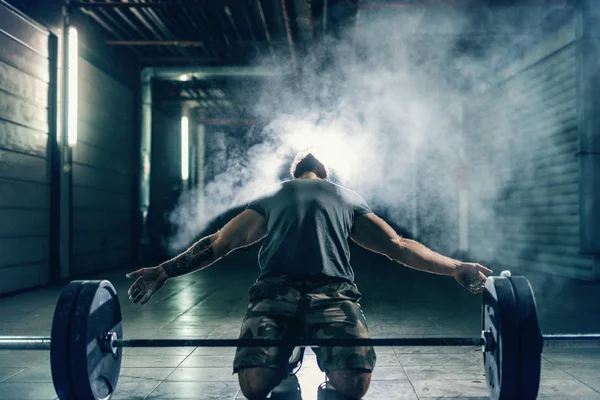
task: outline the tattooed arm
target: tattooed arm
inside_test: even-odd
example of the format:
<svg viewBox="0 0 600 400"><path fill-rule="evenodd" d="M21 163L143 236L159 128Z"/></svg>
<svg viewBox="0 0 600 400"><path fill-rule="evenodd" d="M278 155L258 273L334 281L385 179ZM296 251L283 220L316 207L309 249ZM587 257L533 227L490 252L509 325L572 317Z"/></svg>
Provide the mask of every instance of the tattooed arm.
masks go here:
<svg viewBox="0 0 600 400"><path fill-rule="evenodd" d="M138 278L129 290L130 299L136 303L141 300L142 304L148 301L157 290L161 288L168 279L183 275L206 268L212 264L236 249L250 245L262 239L268 233L264 217L256 211L250 210L245 210L225 225L221 230L198 241L187 250L173 259L169 260L154 268L143 268L126 275L130 277Z"/></svg>
<svg viewBox="0 0 600 400"><path fill-rule="evenodd" d="M218 255L220 252L215 253L215 246L220 231L198 241L187 250L176 257L161 264L158 268L162 268L167 277L171 278L179 276L198 270L202 269L210 265L226 254Z"/></svg>

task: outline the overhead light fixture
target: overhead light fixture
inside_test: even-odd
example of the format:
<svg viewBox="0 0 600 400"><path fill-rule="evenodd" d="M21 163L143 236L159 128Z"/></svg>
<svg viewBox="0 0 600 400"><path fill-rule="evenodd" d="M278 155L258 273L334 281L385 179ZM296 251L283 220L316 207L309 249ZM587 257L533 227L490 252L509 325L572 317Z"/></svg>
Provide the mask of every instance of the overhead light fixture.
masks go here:
<svg viewBox="0 0 600 400"><path fill-rule="evenodd" d="M77 137L78 99L78 35L77 31L74 27L70 27L68 33L68 80L67 84L68 96L68 114L67 137L69 146L72 147L76 145L77 141Z"/></svg>
<svg viewBox="0 0 600 400"><path fill-rule="evenodd" d="M183 116L181 120L181 176L183 181L187 181L189 177L189 122L187 117Z"/></svg>

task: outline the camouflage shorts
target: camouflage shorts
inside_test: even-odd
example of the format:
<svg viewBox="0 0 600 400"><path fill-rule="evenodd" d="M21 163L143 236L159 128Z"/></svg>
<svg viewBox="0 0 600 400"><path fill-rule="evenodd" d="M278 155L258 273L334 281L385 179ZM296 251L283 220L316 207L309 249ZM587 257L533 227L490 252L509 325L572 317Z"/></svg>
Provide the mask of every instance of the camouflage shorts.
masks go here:
<svg viewBox="0 0 600 400"><path fill-rule="evenodd" d="M354 284L322 276L320 277L300 280L296 278L284 277L267 277L256 282L249 290L249 306L241 328L240 339L262 339L365 338L369 338L368 330L365 318L358 302L362 295ZM328 348L314 348L320 369L327 373L338 370L359 369L372 371L376 361L376 355L373 347L332 347ZM250 348L237 348L234 363L234 373L246 368L257 367L268 367L286 370L293 348L258 347Z"/></svg>

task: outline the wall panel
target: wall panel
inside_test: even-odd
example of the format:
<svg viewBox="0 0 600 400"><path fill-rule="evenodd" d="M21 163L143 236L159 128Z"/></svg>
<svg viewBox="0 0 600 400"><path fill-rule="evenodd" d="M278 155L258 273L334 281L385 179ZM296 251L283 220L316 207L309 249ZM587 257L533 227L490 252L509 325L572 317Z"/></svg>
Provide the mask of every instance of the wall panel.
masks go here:
<svg viewBox="0 0 600 400"><path fill-rule="evenodd" d="M549 36L501 73L497 82L488 90L470 99L468 116L469 153L473 158L473 172L470 177L471 209L470 241L473 253L485 260L492 260L509 269L527 269L585 279L593 279L594 261L593 257L581 255L579 235L580 217L579 197L581 174L577 157L580 127L578 122L579 92L578 57L579 45L574 21L557 32Z"/></svg>
<svg viewBox="0 0 600 400"><path fill-rule="evenodd" d="M0 294L46 284L50 275L49 252L50 217L50 153L48 143L49 117L49 32L28 20L8 6L0 3L0 82L0 255Z"/></svg>
<svg viewBox="0 0 600 400"><path fill-rule="evenodd" d="M79 121L78 144L73 148L72 155L73 166L72 173L72 238L72 275L84 275L94 271L122 267L130 263L132 252L133 192L133 161L134 119L135 113L133 92L126 86L105 73L84 59L80 59L79 106L78 115Z"/></svg>

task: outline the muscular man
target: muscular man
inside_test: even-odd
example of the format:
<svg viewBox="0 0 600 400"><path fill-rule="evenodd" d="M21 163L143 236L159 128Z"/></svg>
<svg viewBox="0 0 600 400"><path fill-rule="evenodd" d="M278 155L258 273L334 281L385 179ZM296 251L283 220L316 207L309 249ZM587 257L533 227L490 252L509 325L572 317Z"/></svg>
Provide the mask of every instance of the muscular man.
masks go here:
<svg viewBox="0 0 600 400"><path fill-rule="evenodd" d="M200 240L180 255L154 268L144 268L127 275L137 279L129 290L130 300L144 304L169 279L203 269L235 250L264 239L259 253L260 275L249 291L249 307L241 329L240 338L280 339L298 337L311 338L369 338L367 325L358 301L361 295L354 283L354 275L350 263L349 238L366 248L407 266L427 272L452 276L474 294L483 290L489 269L475 263L466 263L443 256L412 240L402 238L384 221L373 213L365 201L356 193L328 181L328 169L315 157L309 153L297 155L291 166L292 180L281 183L275 191L250 203L247 209L227 223L221 230ZM319 366L327 375L334 388L348 399L360 399L367 391L376 359L373 347L333 347L315 349ZM292 348L237 348L233 366L243 393L249 399L263 399L286 375Z"/></svg>

